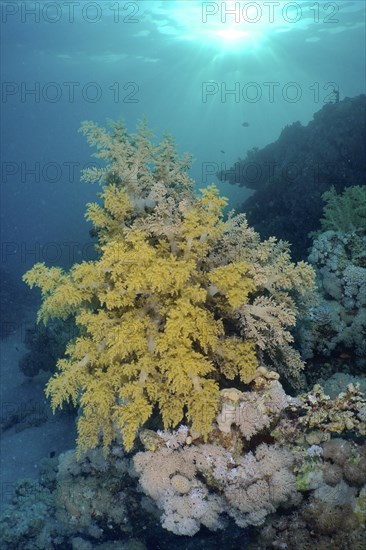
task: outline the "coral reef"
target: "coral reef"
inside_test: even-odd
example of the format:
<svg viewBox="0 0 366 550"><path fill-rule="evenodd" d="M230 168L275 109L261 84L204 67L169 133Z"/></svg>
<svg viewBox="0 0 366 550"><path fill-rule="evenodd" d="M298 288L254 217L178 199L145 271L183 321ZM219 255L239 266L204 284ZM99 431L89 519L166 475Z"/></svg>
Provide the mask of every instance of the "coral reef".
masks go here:
<svg viewBox="0 0 366 550"><path fill-rule="evenodd" d="M86 451L78 460L76 451L68 451L56 459L48 460L41 469L39 483L25 481L19 485L14 501L0 516L0 530L3 549L32 550L57 547L79 550L95 548L127 548L129 539L138 549L160 547L164 550L179 546L179 537L194 537L194 547L212 548L208 533L213 532L215 544L227 548L238 548L248 532L234 530L251 527L250 536L252 541L256 530L259 535L255 548L280 548L287 544L288 548L310 548L316 542L320 549L333 541L341 548L358 547L365 535L366 477L366 447L356 442L355 429L365 434L366 400L357 389L351 386L335 400L328 399L319 387L296 398L285 394L274 373L259 368L249 391L227 388L220 392L220 414L206 442L184 425L173 431L142 430L139 436L146 449L131 456L126 454L120 441L112 445L107 457L101 447ZM251 402L249 393L258 397L258 413L270 420L248 433L243 433L237 413L243 403ZM336 430L329 423L338 414ZM192 548L184 538L184 548Z"/></svg>
<svg viewBox="0 0 366 550"><path fill-rule="evenodd" d="M53 493L40 485L35 480L23 480L17 484L15 497L12 503L6 509L3 513L0 520L0 539L3 548L23 548L27 549L36 548L47 548L47 544L50 544L51 534L54 527L54 523L51 519L50 511L54 506L54 501L55 497Z"/></svg>
<svg viewBox="0 0 366 550"><path fill-rule="evenodd" d="M330 396L331 399L335 399L338 395L346 389L349 384L351 384L354 386L359 385L359 388L362 393L366 393L366 378L363 376L354 376L341 372L339 372L334 374L330 377L324 380L318 378L318 383L322 386L326 395Z"/></svg>
<svg viewBox="0 0 366 550"><path fill-rule="evenodd" d="M356 387L349 383L345 392L341 392L334 400L325 394L321 386L315 385L311 391L294 398L289 398L289 408L295 415L293 419L281 418L272 434L278 442L288 441L296 441L300 442L305 439L310 444L319 444L329 439L334 435L349 431L362 436L366 436L366 401L365 394Z"/></svg>
<svg viewBox="0 0 366 550"><path fill-rule="evenodd" d="M366 533L365 529L366 507L366 447L364 443L364 437L366 433L366 395L350 382L343 392L339 393L336 398L330 398L319 385L295 398L288 397L288 407L276 423L271 433L274 440L291 452L293 463L291 470L296 475L296 488L304 497L292 509L267 516L263 526L259 530L259 537L249 549L287 548L291 550L317 548L363 548Z"/></svg>
<svg viewBox="0 0 366 550"><path fill-rule="evenodd" d="M204 443L197 439L193 439L187 427L181 427L175 432L158 432L154 444L149 440L146 451L135 455L133 461L143 489L162 513L162 526L176 534L192 536L197 533L202 524L212 530L222 529L226 526L225 515L232 517L238 526L261 525L267 515L275 511L280 505L296 501L296 480L290 469L293 459L286 449L276 445L259 444L254 451L243 451L245 445L253 436L269 432L269 425L275 423L287 403L287 397L278 381L273 379L275 374L261 371L256 379L257 391L242 392L231 387L220 391L220 412L217 418L217 426L209 435L209 443ZM253 408L258 424L253 424L247 414ZM256 408L254 397L259 402Z"/></svg>
<svg viewBox="0 0 366 550"><path fill-rule="evenodd" d="M295 512L289 516L277 514L267 519L255 548L286 548L293 549L324 548L363 548L365 538L365 517L366 463L365 459L366 449L342 438L336 438L324 443L316 454L309 453L309 448L303 453L297 447L295 457L297 477L297 487L306 495ZM349 464L353 466L354 477L348 475Z"/></svg>
<svg viewBox="0 0 366 550"><path fill-rule="evenodd" d="M84 179L103 183L102 204L88 204L87 217L93 224L97 239L98 259L74 265L68 273L59 268L36 264L23 278L29 285L41 287L43 302L38 314L39 321L74 318L79 334L67 345L66 356L58 361L58 373L46 384L53 410L68 400L81 407L78 428L79 452L98 446L101 437L105 451L120 432L127 450L131 450L137 431L152 417L155 407L160 412L164 429L175 427L182 421L189 423L193 434L207 436L218 411L220 388L235 379L237 383L248 384L254 377L259 363L273 367L295 384L299 382L303 364L298 353L293 347L291 330L307 295L313 293L314 277L312 268L303 262L292 264L287 246L273 238L261 243L258 235L247 227L245 218L231 216L225 223L222 212L226 202L211 185L197 197L193 193L193 183L187 175L188 157L179 158L171 139L166 136L158 146L152 144L147 126L143 121L137 134L130 135L121 123L113 123L111 133L92 123L84 123L82 129L90 144L97 147L96 156L107 162L106 168L85 170Z"/></svg>
<svg viewBox="0 0 366 550"><path fill-rule="evenodd" d="M347 98L337 103L328 103L315 113L312 121L305 127L298 122L284 128L277 141L259 150L255 148L247 152L246 156L229 169L222 170L218 175L219 179L255 190L254 194L247 199L241 208L247 215L250 224L265 238L275 235L292 243L293 258L305 259L307 250L311 243L308 233L318 229L323 207L322 194L333 185L338 193L348 186L364 184L366 178L365 163L365 145L366 141L365 120L365 109L366 95L361 95L353 98Z"/></svg>
<svg viewBox="0 0 366 550"><path fill-rule="evenodd" d="M225 515L233 518L240 527L264 525L270 515L279 513L279 507L309 511L315 506L325 507L328 513L348 510L350 519L344 522L361 529L358 508L363 506L362 488L366 482L366 464L363 449L352 440L348 441L341 438L331 439L334 434L350 434L358 430L360 435L366 435L365 410L366 401L364 395L351 385L333 401L318 387L296 398L287 397L278 381L262 374L256 381L256 388L251 392L241 392L233 387L220 391L220 413L217 418L217 426L209 435L209 443L191 437L188 428L182 427L176 432L159 432L151 450L136 454L133 460L143 490L161 512L162 526L176 534L193 536L203 525L212 530L225 528ZM303 506L301 492L307 497ZM250 395L257 398L257 408ZM255 424L251 421L254 408ZM251 407L245 408L249 402Z"/></svg>
<svg viewBox="0 0 366 550"><path fill-rule="evenodd" d="M45 495L23 498L21 484L12 506L0 518L4 549L69 548L73 550L171 548L184 536L184 548L191 548L188 537L195 537L205 548L212 532L214 544L233 549L242 546L238 533L259 533L258 548L314 548L314 535L326 549L334 538L340 548L357 547L365 532L366 450L359 442L366 434L366 399L355 379L331 399L319 384L296 397L287 394L302 385L304 363L294 345L294 332L299 316L309 321L319 305L314 302L314 269L308 264L291 262L288 245L272 237L264 242L242 215L222 215L226 202L212 185L195 196L187 171L190 160L186 155L180 158L170 137L166 136L156 146L144 121L136 134L129 134L122 123L113 123L109 132L88 121L81 129L107 167L85 170L83 179L103 184L99 203L89 203L86 217L92 224L98 258L75 265L68 271L38 263L23 276L27 284L41 288L43 301L37 319L45 324L55 320L75 322L76 330L45 389L54 409L70 401L78 408L78 449L63 453L39 481ZM336 275L323 288L348 311L339 314L344 322L364 308L362 271L364 254L360 227L345 233L329 228L317 237L319 253L316 266L322 277L336 262ZM323 252L324 235L350 239L338 246L339 258L330 258ZM338 199L330 194L324 224L328 224ZM237 536L231 547L227 542L229 531ZM310 342L309 334L301 329L304 343Z"/></svg>
<svg viewBox="0 0 366 550"><path fill-rule="evenodd" d="M129 462L124 456L121 448L112 447L108 461L100 448L85 454L82 461L77 461L75 451L69 451L52 460L44 461L41 467L39 483L33 480L24 480L17 485L13 502L5 509L0 518L1 547L7 549L32 550L54 548L62 548L76 550L83 550L116 548L114 541L118 541L118 548L129 550L143 550L147 547L140 541L133 538L134 530L131 519L137 524L140 507L138 494L131 490L132 481L128 474Z"/></svg>
<svg viewBox="0 0 366 550"><path fill-rule="evenodd" d="M13 500L2 512L0 519L0 537L1 547L8 550L16 548L27 550L51 548L53 543L60 543L64 540L60 529L58 533L54 517L55 501L55 478L57 466L57 459L47 460L40 463L40 481L29 479L23 479L16 484Z"/></svg>
<svg viewBox="0 0 366 550"><path fill-rule="evenodd" d="M255 391L241 392L233 388L221 390L220 395L221 406L216 421L220 430L225 433L230 433L233 423L238 427L241 434L245 439L250 440L256 434L269 427L279 417L281 412L286 408L288 404L287 397L280 383L276 379L263 384Z"/></svg>
<svg viewBox="0 0 366 550"><path fill-rule="evenodd" d="M292 514L279 516L272 516L262 530L256 542L248 546L248 550L267 550L271 548L294 550L309 550L313 548L320 550L326 550L333 548L345 550L350 548L360 550L364 549L365 530L361 527L353 510L349 505L332 506L320 501L303 503L301 508Z"/></svg>
<svg viewBox="0 0 366 550"><path fill-rule="evenodd" d="M59 465L56 480L57 484L55 493L56 503L56 519L62 524L69 526L69 536L74 533L96 541L103 538L105 528L118 530L119 536L123 539L123 534L130 535L132 530L126 503L131 504L128 495L128 483L123 479L127 476L128 462L120 451L113 450L109 459L105 461L101 448L87 453L82 462L77 462L74 451L69 451L59 457Z"/></svg>
<svg viewBox="0 0 366 550"><path fill-rule="evenodd" d="M309 258L316 271L319 297L317 305L309 308L310 315L304 317L298 334L303 358L318 361L325 357L340 358L346 364L352 357L353 365L362 371L366 363L366 236L365 218L366 214L365 188L351 187L341 195L336 195L333 190L326 195L327 204L322 224L326 230L316 235ZM358 208L354 207L354 202L359 202Z"/></svg>
<svg viewBox="0 0 366 550"><path fill-rule="evenodd" d="M225 514L233 518L240 527L251 525L261 525L268 514L272 513L282 504L294 502L297 496L296 489L296 479L289 468L293 461L291 454L276 446L269 447L264 442L256 449L255 453L249 452L237 459L228 451L219 445L207 444L184 446L178 450L170 449L165 446L154 452L148 451L136 454L134 458L134 466L139 475L142 488L162 512L161 523L166 529L178 535L194 536L202 525L214 531L226 527Z"/></svg>

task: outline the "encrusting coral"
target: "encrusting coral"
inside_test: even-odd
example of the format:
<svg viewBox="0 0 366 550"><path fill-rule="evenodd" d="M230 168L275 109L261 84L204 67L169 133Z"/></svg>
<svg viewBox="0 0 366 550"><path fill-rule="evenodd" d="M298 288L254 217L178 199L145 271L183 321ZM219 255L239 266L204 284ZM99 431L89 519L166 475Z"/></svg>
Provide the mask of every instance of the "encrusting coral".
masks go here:
<svg viewBox="0 0 366 550"><path fill-rule="evenodd" d="M54 410L68 400L82 408L78 423L79 452L96 447L101 439L106 451L118 432L122 434L125 448L131 450L137 432L152 415L155 407L159 410L165 430L174 427L184 420L189 423L193 434L207 436L218 412L220 388L230 379L245 385L254 380L257 366L268 364L296 383L303 367L299 354L291 347L293 326L303 297L314 290L314 275L311 267L302 262L296 265L291 262L287 245L272 238L264 242L247 226L244 216L231 216L224 222L223 211L226 201L213 185L202 190L200 196L193 194L193 182L186 173L190 162L189 156L178 157L172 139L166 136L155 146L145 122L140 125L138 133L129 135L123 123L113 123L110 133L87 121L81 128L91 145L97 148L96 156L108 163L106 167L85 170L84 180L102 182L101 204L89 203L86 218L92 222L97 240L98 259L75 264L68 273L59 268L37 264L23 276L28 285L41 287L43 301L37 319L46 323L49 319L74 317L79 333L67 346L66 357L58 361L58 373L49 380L46 390Z"/></svg>
<svg viewBox="0 0 366 550"><path fill-rule="evenodd" d="M349 384L344 392L341 392L334 400L325 394L321 386L315 385L312 390L295 398L288 398L289 408L295 415L294 419L281 419L272 435L279 441L305 439L310 444L318 444L325 441L335 434L340 434L346 431L351 431L363 438L366 434L366 395L360 391L358 385Z"/></svg>

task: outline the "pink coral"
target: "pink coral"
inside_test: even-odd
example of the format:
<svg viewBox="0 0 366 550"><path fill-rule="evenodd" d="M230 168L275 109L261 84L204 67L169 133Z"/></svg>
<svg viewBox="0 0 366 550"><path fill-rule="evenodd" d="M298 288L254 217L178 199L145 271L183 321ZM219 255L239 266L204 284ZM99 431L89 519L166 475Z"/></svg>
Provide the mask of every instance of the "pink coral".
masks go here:
<svg viewBox="0 0 366 550"><path fill-rule="evenodd" d="M229 451L218 445L208 444L196 444L173 449L162 446L154 452L149 451L137 454L134 458L135 468L140 477L140 483L145 493L153 499L162 513L162 526L178 535L194 535L203 525L212 530L225 527L224 514L231 516L239 526L261 525L268 514L275 512L278 506L292 502L296 491L295 477L290 470L293 460L290 453L277 445L260 444L255 453L249 452L235 459Z"/></svg>

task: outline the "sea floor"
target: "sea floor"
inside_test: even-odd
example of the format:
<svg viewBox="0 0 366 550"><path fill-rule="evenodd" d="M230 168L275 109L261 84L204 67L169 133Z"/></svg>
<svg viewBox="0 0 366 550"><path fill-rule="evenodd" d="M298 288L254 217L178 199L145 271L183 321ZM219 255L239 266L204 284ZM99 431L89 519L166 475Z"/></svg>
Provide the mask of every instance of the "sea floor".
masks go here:
<svg viewBox="0 0 366 550"><path fill-rule="evenodd" d="M55 456L64 451L75 447L76 431L75 421L73 415L66 413L57 413L53 415L48 401L44 393L44 387L50 376L49 372L42 371L36 376L32 378L25 376L18 366L21 358L28 351L24 343L25 329L34 324L35 314L34 310L28 310L22 322L14 330L11 334L1 340L0 371L1 426L0 457L1 508L9 504L14 494L15 485L18 480L26 478L38 479L39 464L42 458Z"/></svg>

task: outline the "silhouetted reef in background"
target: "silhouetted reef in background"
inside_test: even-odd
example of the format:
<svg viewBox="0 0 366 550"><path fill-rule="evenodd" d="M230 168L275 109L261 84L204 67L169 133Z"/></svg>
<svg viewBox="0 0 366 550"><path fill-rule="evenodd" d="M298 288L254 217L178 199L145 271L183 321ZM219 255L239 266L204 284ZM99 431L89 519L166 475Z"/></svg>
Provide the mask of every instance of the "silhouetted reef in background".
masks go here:
<svg viewBox="0 0 366 550"><path fill-rule="evenodd" d="M245 158L238 161L229 170L218 173L219 180L256 190L239 209L245 212L249 223L265 238L274 235L291 243L294 259L306 259L311 241L307 235L318 228L323 206L322 194L333 185L338 193L346 187L354 185L364 185L366 181L365 142L366 144L365 119L366 95L361 95L354 98L347 98L337 103L328 103L317 112L306 127L298 121L283 129L277 141L268 145L262 149L255 148L248 151Z"/></svg>

